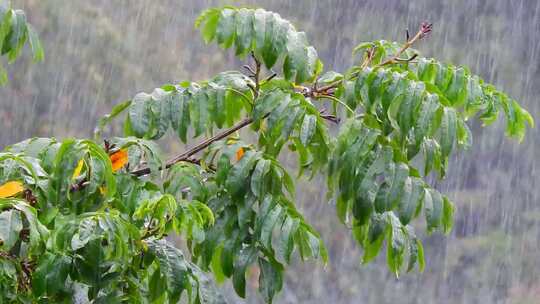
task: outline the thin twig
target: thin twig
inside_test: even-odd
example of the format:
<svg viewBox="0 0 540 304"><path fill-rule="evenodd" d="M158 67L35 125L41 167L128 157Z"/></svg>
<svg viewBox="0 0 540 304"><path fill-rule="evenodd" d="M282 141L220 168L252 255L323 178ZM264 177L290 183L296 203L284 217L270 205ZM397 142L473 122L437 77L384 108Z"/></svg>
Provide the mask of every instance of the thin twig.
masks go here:
<svg viewBox="0 0 540 304"><path fill-rule="evenodd" d="M244 68L250 72L251 73L250 76L255 76L256 72L252 69L252 67L246 64L247 65L243 65L243 69Z"/></svg>
<svg viewBox="0 0 540 304"><path fill-rule="evenodd" d="M266 78L263 82L267 82L271 80L277 76L277 73L273 72L271 75Z"/></svg>
<svg viewBox="0 0 540 304"><path fill-rule="evenodd" d="M416 42L422 39L428 35L432 30L432 24L427 22L422 22L422 23L419 30L416 35L412 38L407 40L406 42L398 52L394 55L378 65L376 66L384 66L390 64L396 63L402 54L408 49Z"/></svg>
<svg viewBox="0 0 540 304"><path fill-rule="evenodd" d="M368 50L367 51L367 55L365 59L361 65L360 66L361 69L363 69L367 67L371 62L374 56L376 48L376 45Z"/></svg>
<svg viewBox="0 0 540 304"><path fill-rule="evenodd" d="M324 93L331 89L337 88L340 84L341 84L342 80L339 80L335 82L325 86L321 87L316 90L317 93Z"/></svg>
<svg viewBox="0 0 540 304"><path fill-rule="evenodd" d="M252 51L251 55L255 63L255 71L254 75L255 87L255 94L254 99L257 99L259 95L260 85L260 77L261 67L261 63L256 57L254 53Z"/></svg>
<svg viewBox="0 0 540 304"><path fill-rule="evenodd" d="M415 54L409 58L405 59L401 58L397 58L394 60L400 63L408 63L412 62L416 57L417 59L418 54Z"/></svg>
<svg viewBox="0 0 540 304"><path fill-rule="evenodd" d="M328 114L321 114L321 118L322 118L333 123L338 124L340 123L340 118L334 115Z"/></svg>
<svg viewBox="0 0 540 304"><path fill-rule="evenodd" d="M329 99L338 103L345 107L351 114L353 114L355 113L353 109L350 108L347 104L335 97L331 95L319 95L318 98L324 98Z"/></svg>

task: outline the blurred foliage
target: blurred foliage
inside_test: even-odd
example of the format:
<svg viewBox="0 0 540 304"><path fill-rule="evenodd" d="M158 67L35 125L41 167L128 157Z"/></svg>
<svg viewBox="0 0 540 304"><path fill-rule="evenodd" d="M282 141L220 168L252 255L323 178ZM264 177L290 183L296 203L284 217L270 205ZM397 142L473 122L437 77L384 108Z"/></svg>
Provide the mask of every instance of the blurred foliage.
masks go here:
<svg viewBox="0 0 540 304"><path fill-rule="evenodd" d="M33 54L34 61L39 61L43 60L44 54L43 49L35 31L31 25L27 23L24 11L10 8L3 0L0 4L0 55L5 56L9 63L13 63L19 57L24 46L29 45ZM0 63L0 85L5 84L8 77L5 70Z"/></svg>

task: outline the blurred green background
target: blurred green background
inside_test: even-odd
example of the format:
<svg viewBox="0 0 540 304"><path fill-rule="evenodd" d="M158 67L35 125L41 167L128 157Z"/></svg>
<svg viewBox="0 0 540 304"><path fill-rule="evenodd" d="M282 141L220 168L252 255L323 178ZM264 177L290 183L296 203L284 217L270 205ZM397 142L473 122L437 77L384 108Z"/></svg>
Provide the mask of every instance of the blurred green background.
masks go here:
<svg viewBox="0 0 540 304"><path fill-rule="evenodd" d="M434 33L416 47L426 56L465 65L515 98L539 121L540 71L540 0L418 0L410 1L388 0L281 1L269 0L247 1L157 0L12 0L13 7L25 9L31 22L40 34L46 53L45 62L33 65L28 57L9 67L10 82L0 89L0 147L34 136L91 136L96 120L114 105L141 91L150 91L161 84L189 80L204 80L223 70L240 69L243 63L215 46L205 46L193 26L196 17L204 8L226 4L256 6L275 11L306 32L328 69L340 71L354 63L350 55L353 47L363 41L378 39L404 41L407 27L414 33L422 20L434 22ZM426 236L426 272L405 274L397 281L385 266L384 254L372 265L360 265L361 250L354 243L347 228L337 221L334 208L325 198L323 177L301 182L298 188L298 203L322 234L330 253L329 265L294 263L287 273L286 284L276 303L540 303L540 182L539 162L540 132L531 129L522 144L504 137L504 120L486 130L473 120L470 124L474 134L474 147L452 159L447 180L431 182L457 203L456 224L450 236L434 235ZM249 281L251 288L246 303L259 303L256 274ZM175 142L165 141L169 153L181 151L183 147ZM232 303L240 301L226 283L223 289Z"/></svg>

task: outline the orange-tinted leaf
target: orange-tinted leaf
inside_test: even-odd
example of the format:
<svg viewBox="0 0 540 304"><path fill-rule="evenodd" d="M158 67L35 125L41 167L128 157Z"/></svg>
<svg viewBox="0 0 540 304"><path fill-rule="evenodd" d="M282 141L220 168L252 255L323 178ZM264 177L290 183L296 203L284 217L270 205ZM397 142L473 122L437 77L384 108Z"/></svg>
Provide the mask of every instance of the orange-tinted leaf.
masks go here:
<svg viewBox="0 0 540 304"><path fill-rule="evenodd" d="M10 181L0 186L0 198L6 198L14 196L20 193L24 190L23 185L21 182L15 181Z"/></svg>
<svg viewBox="0 0 540 304"><path fill-rule="evenodd" d="M127 150L123 149L122 149L118 151L109 156L112 163L112 165L113 171L117 171L124 167L128 162L128 155Z"/></svg>
<svg viewBox="0 0 540 304"><path fill-rule="evenodd" d="M72 178L73 180L80 176L84 165L84 161L82 158L78 163L77 167L76 167L72 176Z"/></svg>
<svg viewBox="0 0 540 304"><path fill-rule="evenodd" d="M236 152L236 161L238 161L243 157L244 153L244 150L241 146Z"/></svg>

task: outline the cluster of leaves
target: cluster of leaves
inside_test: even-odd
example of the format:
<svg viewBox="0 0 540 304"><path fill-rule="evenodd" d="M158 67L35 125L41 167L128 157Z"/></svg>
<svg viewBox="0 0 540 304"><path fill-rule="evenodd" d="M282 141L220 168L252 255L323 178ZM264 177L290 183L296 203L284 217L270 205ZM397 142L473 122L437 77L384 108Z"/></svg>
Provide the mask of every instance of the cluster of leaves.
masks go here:
<svg viewBox="0 0 540 304"><path fill-rule="evenodd" d="M273 82L267 83L269 91L263 94L255 104L252 114L255 129L259 132L258 146L273 157L278 157L284 145L288 144L289 148L298 154L300 174L307 168L315 173L328 162L330 146L327 127L324 122L320 112L310 100L300 93L294 92L293 88L272 88Z"/></svg>
<svg viewBox="0 0 540 304"><path fill-rule="evenodd" d="M423 245L415 235L416 217L424 213L428 231L451 231L454 208L451 201L424 180L434 170L443 178L451 155L459 148L469 146L472 138L465 121L477 113L487 125L495 120L502 109L506 117L508 135L523 139L527 123L532 126L532 117L514 101L464 68L421 57L410 46L422 31L404 46L384 40L360 44L354 52L365 52L364 62L342 74L330 71L322 75L322 63L304 35L277 14L258 9L224 7L207 10L195 21L207 42L215 41L224 48L234 47L241 59L251 53L255 66L248 75L235 71L221 73L208 81L166 85L149 94L141 93L116 107L97 124L96 141L88 140L34 138L7 148L0 155L0 290L7 301L61 302L81 298L93 302L177 303L184 293L189 303L224 303L206 273L212 272L218 283L230 278L238 295L246 296L246 277L258 272L259 290L265 301L271 303L283 285L284 270L293 257L328 260L326 250L320 236L295 206L295 181L278 159L286 146L298 156L299 177L307 170L312 174L327 173L330 198L335 199L338 217L350 228L364 252L364 263L374 260L385 243L389 268L397 276L403 269L424 268ZM206 139L170 161L163 162L155 141L165 136L170 128L183 143L206 134ZM114 137L98 145L105 128L113 119L124 116L124 137ZM231 135L249 125L257 140L250 145ZM190 258L165 238L172 233L185 239ZM262 66L270 70L279 62L284 75L273 74L263 79ZM341 117L345 121L332 141L328 124L338 122ZM328 114L325 106L332 106L333 114Z"/></svg>
<svg viewBox="0 0 540 304"><path fill-rule="evenodd" d="M399 46L384 40L360 44L355 50L366 50L372 66L351 68L345 76L337 75L342 80L337 87L337 95L351 110L361 109L361 113L341 130L328 169L329 189L337 192L336 205L340 219L347 223L351 214L354 235L364 250L364 262L368 262L378 253L384 239L388 239L387 254L389 268L397 275L403 263L403 255L409 255L409 271L419 258L423 268L421 243L415 236L411 221L424 211L428 233L438 228L447 233L451 229L454 209L453 204L448 198L426 184L422 177L427 177L434 169L441 179L445 175L449 158L456 149L470 147L473 137L466 123L467 119L478 114L486 126L496 120L500 110L504 111L507 123L507 134L520 140L524 137L527 123L532 127L534 123L530 114L507 96L471 73L466 67L458 67L422 57L415 50L409 49L404 53L411 58L419 58L414 64L406 60L390 65L385 64L384 55L399 52ZM423 170L416 169L419 164Z"/></svg>
<svg viewBox="0 0 540 304"><path fill-rule="evenodd" d="M270 302L274 296L282 287L282 274L285 264L289 263L293 250L297 248L302 259L313 257L322 257L326 260L326 251L318 234L304 219L291 200L295 192L293 180L277 160L239 141L231 140L224 142L217 142L209 148L204 162L215 168L215 172L204 179L204 183L193 174L183 171L178 175L185 177L185 183L181 185L184 189L189 186L194 190L190 194L206 202L216 216L216 223L208 230L206 239L191 248L195 258L204 269L211 268L219 281L232 276L234 288L241 297L245 296L245 273L251 264L258 263L261 271L259 288L266 301Z"/></svg>
<svg viewBox="0 0 540 304"><path fill-rule="evenodd" d="M194 138L204 134L211 134L214 127L220 128L231 125L238 120L244 108L248 109L253 106L252 101L253 97L249 87L254 85L253 81L239 72L232 71L221 73L209 81L204 83L186 82L176 85L167 85L157 89L152 94L138 93L133 99L118 105L114 108L111 114L101 119L97 133L112 119L126 110L128 114L124 127L126 136L133 136L149 139L158 139L165 135L168 129L172 128L183 142L187 142L187 134L191 127L194 131Z"/></svg>
<svg viewBox="0 0 540 304"><path fill-rule="evenodd" d="M34 60L39 61L43 60L44 56L44 52L40 42L35 31L31 25L27 23L24 11L11 9L3 0L0 3L0 55L7 57L9 63L14 62L19 56L25 44L29 43L32 51ZM8 79L7 73L0 63L0 85L5 84Z"/></svg>
<svg viewBox="0 0 540 304"><path fill-rule="evenodd" d="M322 69L322 64L314 47L308 44L305 32L298 32L289 21L282 19L280 15L260 9L252 9L227 7L206 10L196 21L195 26L201 28L204 40L208 43L215 39L220 46L226 49L234 46L236 55L242 58L251 53L269 69L281 60L283 73L286 80L301 83L308 81L313 81Z"/></svg>
<svg viewBox="0 0 540 304"><path fill-rule="evenodd" d="M214 220L211 211L202 203L182 200L166 193L161 185L135 178L125 171L126 161L133 165L138 161L148 163L154 162L146 152L156 152L148 142L135 138L115 139L110 146L117 150L108 150L90 141L70 139L60 142L53 139L35 138L13 145L0 154L0 168L1 176L0 201L2 229L0 236L2 240L0 260L2 267L1 285L3 299L11 301L72 301L75 297L103 302L118 301L138 302L144 299L175 302L185 290L190 300L197 303L220 298L199 268L185 259L180 251L162 238L170 232L191 236L192 231L204 231Z"/></svg>

